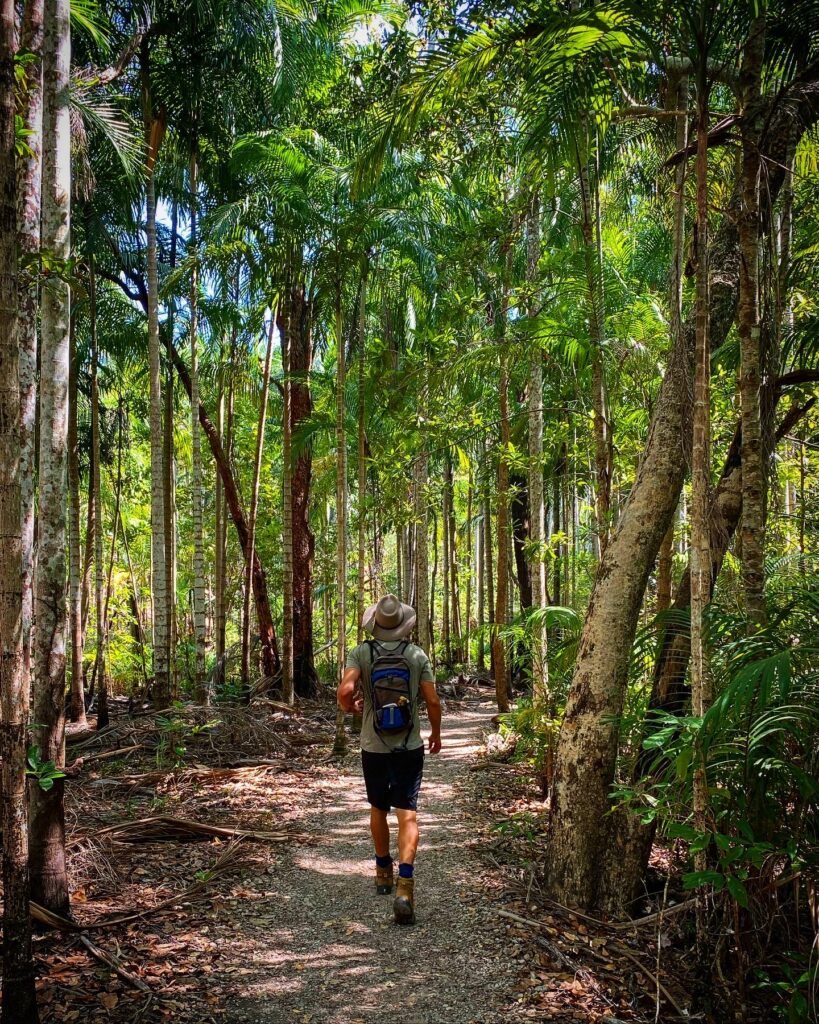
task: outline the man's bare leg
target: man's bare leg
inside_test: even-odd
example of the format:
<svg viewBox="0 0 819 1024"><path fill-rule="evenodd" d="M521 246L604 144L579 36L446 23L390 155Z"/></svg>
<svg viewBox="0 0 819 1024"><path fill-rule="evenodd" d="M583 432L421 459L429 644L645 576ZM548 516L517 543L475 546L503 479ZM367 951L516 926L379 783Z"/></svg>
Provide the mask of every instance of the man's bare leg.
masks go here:
<svg viewBox="0 0 819 1024"><path fill-rule="evenodd" d="M395 809L398 820L399 863L414 864L419 841L419 830L417 820L417 812L413 810Z"/></svg>
<svg viewBox="0 0 819 1024"><path fill-rule="evenodd" d="M388 817L388 812L379 809L371 806L370 811L370 827L376 855L380 857L390 856L390 835Z"/></svg>

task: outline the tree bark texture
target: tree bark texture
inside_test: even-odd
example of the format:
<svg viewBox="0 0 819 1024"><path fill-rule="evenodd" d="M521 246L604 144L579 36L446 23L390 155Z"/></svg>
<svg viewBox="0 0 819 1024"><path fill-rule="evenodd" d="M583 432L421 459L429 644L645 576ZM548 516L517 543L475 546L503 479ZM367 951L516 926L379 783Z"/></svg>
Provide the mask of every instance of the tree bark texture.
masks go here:
<svg viewBox="0 0 819 1024"><path fill-rule="evenodd" d="M21 410L20 433L20 481L22 512L22 603L25 669L30 676L33 601L36 467L38 305L38 284L36 275L30 269L21 271L18 276L17 343L19 355L19 381ZM17 230L18 256L32 264L40 247L43 96L42 80L43 0L28 0L24 5L20 43L21 49L30 55L26 70L21 115L26 134L27 153L17 157Z"/></svg>
<svg viewBox="0 0 819 1024"><path fill-rule="evenodd" d="M281 347L283 376L282 469L283 511L282 516L283 574L282 677L282 698L285 703L292 703L294 696L293 656L294 652L293 633L294 558L293 543L292 465L292 383L290 359L290 341L293 333L287 312L285 318L285 329L281 336Z"/></svg>
<svg viewBox="0 0 819 1024"><path fill-rule="evenodd" d="M509 467L508 462L510 435L508 400L508 350L504 322L499 334L499 392L501 432L498 473L497 547L498 551L495 620L492 637L492 648L497 704L500 713L509 711L510 682L505 639L501 638L500 631L508 622L509 504ZM506 319L506 303L504 299L499 315Z"/></svg>
<svg viewBox="0 0 819 1024"><path fill-rule="evenodd" d="M191 155L189 170L189 182L191 193L190 224L190 248L193 254L190 288L190 348L191 366L190 370L191 392L190 396L191 416L192 477L191 493L194 553L193 560L193 610L195 651L194 690L197 700L205 704L209 698L206 675L205 573L204 568L203 491L203 478L199 413L198 328L199 298L198 237L198 155L195 150ZM251 506L250 547L252 552L254 512Z"/></svg>
<svg viewBox="0 0 819 1024"><path fill-rule="evenodd" d="M66 492L70 310L70 289L63 277L55 273L43 287L41 320L39 548L35 592L35 676L33 718L37 725L32 734L43 760L53 760L57 766L64 764L64 721L66 645ZM68 0L47 0L44 11L44 139L42 205L42 245L62 261L70 255L70 217L71 171L69 93L70 59L70 17ZM34 786L31 793L31 848L32 898L54 912L66 914L69 903L64 842L63 780L59 779L48 793Z"/></svg>
<svg viewBox="0 0 819 1024"><path fill-rule="evenodd" d="M71 683L70 716L72 722L83 724L86 720L83 667L82 577L80 524L80 477L78 443L78 372L75 329L75 318L72 317L70 333L70 352L68 450L68 493L69 501L68 514L69 586L69 615L71 646ZM24 532L26 511L24 506L23 510Z"/></svg>
<svg viewBox="0 0 819 1024"><path fill-rule="evenodd" d="M22 340L15 328L18 303L14 53L15 47L15 8L12 0L3 0L0 9L0 639L0 754L2 758L2 817L4 901L3 920L2 1008L4 1024L38 1024L31 944L26 788L26 764L29 682L24 651L20 472L21 468L20 348Z"/></svg>
<svg viewBox="0 0 819 1024"><path fill-rule="evenodd" d="M89 311L91 342L91 394L93 467L92 478L95 529L94 535L96 644L95 661L95 677L97 685L97 728L104 728L109 724L108 693L105 659L105 619L103 601L103 580L104 576L103 553L103 527L101 485L100 402L99 394L98 365L99 357L97 339L96 306L96 286L93 255L89 255Z"/></svg>
<svg viewBox="0 0 819 1024"><path fill-rule="evenodd" d="M764 538L765 468L762 456L762 432L760 402L761 358L759 255L760 243L759 199L761 160L759 146L762 110L760 98L765 39L765 5L761 3L759 12L751 23L740 73L742 111L741 134L742 152L740 212L738 222L740 255L739 276L739 302L737 324L740 347L739 389L742 420L742 472L743 506L741 536L742 575L746 612L751 628L759 627L765 622L764 573Z"/></svg>

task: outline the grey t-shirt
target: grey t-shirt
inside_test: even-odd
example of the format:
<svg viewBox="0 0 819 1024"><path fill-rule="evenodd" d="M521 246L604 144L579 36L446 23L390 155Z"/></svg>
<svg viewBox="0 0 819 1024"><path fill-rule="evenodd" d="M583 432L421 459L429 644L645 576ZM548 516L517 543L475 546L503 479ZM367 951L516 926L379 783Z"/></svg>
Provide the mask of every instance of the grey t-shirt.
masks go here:
<svg viewBox="0 0 819 1024"><path fill-rule="evenodd" d="M345 667L358 669L361 673L364 702L363 719L360 740L361 750L376 753L384 753L403 745L406 737L406 748L412 750L423 746L420 730L419 699L421 682L434 682L434 674L427 654L417 645L407 644L404 653L410 668L410 683L413 711L413 727L408 737L403 733L389 735L377 733L374 727L371 689L370 684L371 648L366 642L349 651ZM378 643L385 652L395 652L406 642L401 641L379 641Z"/></svg>

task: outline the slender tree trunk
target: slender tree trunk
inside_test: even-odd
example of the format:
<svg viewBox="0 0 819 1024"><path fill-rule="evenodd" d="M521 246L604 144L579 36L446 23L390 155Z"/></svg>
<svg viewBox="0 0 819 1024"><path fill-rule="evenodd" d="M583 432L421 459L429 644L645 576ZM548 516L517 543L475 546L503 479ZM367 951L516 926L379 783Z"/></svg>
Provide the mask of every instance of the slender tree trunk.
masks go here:
<svg viewBox="0 0 819 1024"><path fill-rule="evenodd" d="M224 498L224 489L218 464L215 471L214 516L214 552L212 641L214 645L215 659L213 682L214 688L224 684L224 652L220 647L220 620L223 615L224 589L224 567L223 520L227 514ZM218 384L217 417L215 432L221 452L224 439L224 383L223 346L220 342L220 353L219 368L217 372Z"/></svg>
<svg viewBox="0 0 819 1024"><path fill-rule="evenodd" d="M22 580L23 651L27 678L31 673L31 661L34 561L36 461L38 284L35 273L22 271L18 277L17 336L20 362L19 377L21 411L20 432L20 484L22 509ZM27 0L24 6L20 46L30 59L25 69L25 88L20 112L25 130L27 152L17 157L17 230L18 256L32 266L40 245L43 99L42 76L43 22L43 0Z"/></svg>
<svg viewBox="0 0 819 1024"><path fill-rule="evenodd" d="M248 545L249 555L245 560L245 579L242 624L242 680L246 685L250 679L250 598L252 591L252 576L259 494L264 447L272 356L273 335L276 323L276 311L272 310L265 355L260 403L248 528ZM289 550L285 540L283 555L285 560L284 589L285 610L289 599L292 604L292 563L288 589L287 559L292 557L292 536ZM287 637L283 637L283 691L287 691L287 680L288 668L292 680L292 636L291 632L290 665L285 664L288 653ZM285 363L285 378L284 382L286 405L289 409L289 351ZM285 485L285 519L287 512L287 491L289 487L287 459L284 459ZM288 421L286 417L283 422L283 434L286 438L289 453L289 436ZM284 355L285 347L290 348L282 332L282 350Z"/></svg>
<svg viewBox="0 0 819 1024"><path fill-rule="evenodd" d="M315 697L319 685L315 667L313 640L313 576L315 540L310 524L310 504L312 477L312 454L310 446L304 446L298 455L293 466L291 489L292 501L293 567L293 659L295 692L302 697ZM313 354L311 306L302 283L291 289L291 323L293 328L288 343L290 386L291 435L313 413L310 380Z"/></svg>
<svg viewBox="0 0 819 1024"><path fill-rule="evenodd" d="M477 581L477 618L478 636L477 667L479 671L485 671L485 649L484 628L486 623L485 608L485 597L484 546L483 514L482 512L475 533L475 565Z"/></svg>
<svg viewBox="0 0 819 1024"><path fill-rule="evenodd" d="M337 355L336 392L336 503L337 534L336 557L337 605L337 675L340 680L346 665L347 534L347 459L345 417L346 355L343 329L341 283L339 278L336 287L335 336ZM336 728L333 752L339 756L346 750L344 711L338 707L336 715Z"/></svg>
<svg viewBox="0 0 819 1024"><path fill-rule="evenodd" d="M191 395L190 399L191 413L192 483L191 491L193 532L193 610L195 650L194 691L199 702L205 704L209 699L206 671L206 644L203 509L203 478L199 413L198 332L199 296L198 238L198 146L190 153L189 182L191 194L190 219L190 249L193 255L190 289L190 317Z"/></svg>
<svg viewBox="0 0 819 1024"><path fill-rule="evenodd" d="M366 329L366 311L367 279L365 271L362 277L359 300L360 304L358 322L359 331L358 346L357 408L357 518L358 540L357 617L357 644L364 640L363 619L365 611L366 553L366 516L365 511L367 470L366 459L365 407Z"/></svg>
<svg viewBox="0 0 819 1024"><path fill-rule="evenodd" d="M464 640L464 659L467 669L471 663L471 651L470 647L472 614L473 566L473 525L472 521L474 493L473 470L470 462L468 479L467 502L467 514L465 535L466 543L465 561L467 569L466 588L466 597Z"/></svg>
<svg viewBox="0 0 819 1024"><path fill-rule="evenodd" d="M292 459L292 382L290 348L293 334L292 315L292 306L289 301L285 318L285 329L281 334L282 365L284 378L283 391L282 459L283 465L282 487L283 491L282 540L283 549L283 627L282 650L282 698L287 703L292 703L294 698L294 575Z"/></svg>
<svg viewBox="0 0 819 1024"><path fill-rule="evenodd" d="M695 310L696 315L692 460L691 556L691 659L692 713L701 718L711 704L711 686L704 618L711 591L711 565L709 515L710 491L710 371L708 243L708 86L703 68L698 85L698 110L696 176L697 188L697 268ZM693 778L694 827L700 832L708 830L708 795L704 761L699 751L696 756ZM704 896L698 899L697 925L698 941L704 943L707 937ZM706 851L701 849L694 857L695 868L701 871L707 868Z"/></svg>
<svg viewBox="0 0 819 1024"><path fill-rule="evenodd" d="M485 581L485 607L489 625L493 624L495 612L493 573L492 525L491 516L491 500L488 486L485 500L483 522L483 569ZM494 647L491 640L491 629L489 646L490 660L490 671L494 677Z"/></svg>
<svg viewBox="0 0 819 1024"><path fill-rule="evenodd" d="M429 522L428 481L428 457L426 443L424 438L421 451L416 457L413 467L414 495L414 514L416 537L415 567L416 575L416 599L417 629L419 646L429 654L432 648L431 629L431 610L429 606L429 549L428 544ZM422 407L426 404L422 397Z"/></svg>
<svg viewBox="0 0 819 1024"><path fill-rule="evenodd" d="M168 664L170 697L178 697L178 678L176 660L178 627L176 589L177 576L176 559L175 458L174 431L174 373L170 350L173 339L173 322L174 304L172 298L168 304L168 314L164 328L166 356L166 382L164 396L163 435L163 473L165 574L168 630ZM177 243L178 205L175 200L172 205L171 222L170 268L175 270Z"/></svg>
<svg viewBox="0 0 819 1024"><path fill-rule="evenodd" d="M497 315L500 321L496 328L499 346L500 371L499 376L499 394L501 438L498 466L497 548L498 552L495 623L492 642L496 695L499 712L504 713L509 710L510 676L507 660L506 642L500 632L508 624L509 534L509 459L510 430L508 400L508 345L506 335L507 295L504 283L504 295Z"/></svg>
<svg viewBox="0 0 819 1024"><path fill-rule="evenodd" d="M164 132L164 122L160 119L155 119L151 111L147 43L143 50L142 73L147 162L146 179L147 297L149 374L149 413L151 448L151 523L153 638L153 698L156 708L167 707L171 697L169 655L169 622L165 539L165 488L160 343L158 311L157 243L156 220L155 165Z"/></svg>
<svg viewBox="0 0 819 1024"><path fill-rule="evenodd" d="M604 553L609 537L611 474L609 426L606 411L606 397L603 358L605 335L602 296L602 266L599 246L595 236L596 210L599 206L599 193L596 173L592 184L589 171L590 160L587 153L578 151L578 175L579 179L584 260L586 277L590 341L592 349L592 383L593 395L596 489L596 524L600 556Z"/></svg>
<svg viewBox="0 0 819 1024"><path fill-rule="evenodd" d="M109 724L108 693L105 660L103 590L103 526L101 484L100 408L99 397L98 368L99 355L97 340L96 305L96 284L93 254L89 254L89 312L91 343L91 393L93 468L92 481L95 515L95 529L94 533L96 637L95 676L98 684L97 707L97 729L105 728Z"/></svg>
<svg viewBox="0 0 819 1024"><path fill-rule="evenodd" d="M130 549L121 510L120 508L119 513L120 528L122 535L125 554L129 572L132 594L132 602L136 627L136 640L138 644L144 685L148 687L148 674L145 647L145 633L141 609L139 589L130 553Z"/></svg>
<svg viewBox="0 0 819 1024"><path fill-rule="evenodd" d="M76 350L75 319L72 315L70 330L70 357L68 450L69 522L69 609L71 644L71 689L70 720L85 726L86 720L83 668L82 574L80 531L80 478L78 444L78 358ZM25 521L25 508L23 514Z"/></svg>
<svg viewBox="0 0 819 1024"><path fill-rule="evenodd" d="M0 634L3 639L3 655L0 661L0 753L2 757L3 925L2 1001L4 1024L38 1024L31 942L26 787L26 761L29 690L23 623L23 570L21 525L21 438L20 351L25 342L22 331L34 329L34 323L22 322L25 311L21 306L21 331L14 332L18 300L16 226L15 105L15 8L12 0L2 0L0 7Z"/></svg>
<svg viewBox="0 0 819 1024"><path fill-rule="evenodd" d="M739 300L737 326L740 345L740 363L739 386L742 422L742 467L743 509L741 535L742 573L746 612L752 629L765 622L764 579L764 533L765 469L762 459L762 432L760 406L761 360L759 296L759 250L760 244L759 197L761 161L759 143L762 112L760 101L761 77L765 43L765 7L763 3L751 24L745 48L740 77L740 84L743 113L741 124L742 152L742 198L738 226L740 253L739 276Z"/></svg>
<svg viewBox="0 0 819 1024"><path fill-rule="evenodd" d="M64 762L66 603L65 527L70 313L70 286L56 273L43 288L41 316L40 458L39 545L35 593L36 634L35 638L34 739L43 760L52 760L60 767ZM71 175L69 89L71 42L69 0L47 0L45 11L43 60L44 74L44 140L42 207L42 245L62 261L70 256L70 211ZM47 793L36 785L31 792L31 860L32 898L56 913L68 913L69 899L65 855L63 780L59 778Z"/></svg>
<svg viewBox="0 0 819 1024"><path fill-rule="evenodd" d="M445 456L444 478L442 489L442 507L441 511L442 525L442 584L443 596L442 607L441 640L444 662L448 669L452 669L453 659L450 614L450 568L451 562L449 549L450 545L450 533L449 528L451 493L449 486L449 452Z"/></svg>
<svg viewBox="0 0 819 1024"><path fill-rule="evenodd" d="M672 520L660 547L658 560L657 583L656 610L658 614L667 611L671 603L673 554L674 534L674 524Z"/></svg>
<svg viewBox="0 0 819 1024"><path fill-rule="evenodd" d="M531 546L531 607L536 614L542 612L546 606L546 584L544 550L545 532L545 516L543 466L543 354L538 346L532 346L529 375L528 412L528 453L529 531ZM530 317L536 315L535 289L537 281L537 269L540 252L540 202L535 194L530 202L527 219L527 280L531 290L528 311ZM536 704L543 704L548 688L547 637L545 625L538 620L532 624L532 663L533 699Z"/></svg>

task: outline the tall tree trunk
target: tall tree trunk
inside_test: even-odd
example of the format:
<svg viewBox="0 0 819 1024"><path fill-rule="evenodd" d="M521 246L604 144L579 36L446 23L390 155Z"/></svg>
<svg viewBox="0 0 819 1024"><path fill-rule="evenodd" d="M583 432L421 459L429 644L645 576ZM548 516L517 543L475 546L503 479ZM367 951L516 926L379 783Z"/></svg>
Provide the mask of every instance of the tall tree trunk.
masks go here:
<svg viewBox="0 0 819 1024"><path fill-rule="evenodd" d="M487 625L491 625L494 620L495 611L493 577L492 525L491 520L491 499L488 485L484 502L483 525L482 552L483 561L482 572L485 580L484 593L485 608L487 617ZM494 649L490 639L489 649L490 657L490 671L494 676Z"/></svg>
<svg viewBox="0 0 819 1024"><path fill-rule="evenodd" d="M450 625L452 652L454 661L460 664L464 659L462 645L459 568L453 472L451 457L449 457L447 464L446 486L448 491L448 521L445 525L449 535L449 549L450 565L449 578L450 590L449 594L450 608Z"/></svg>
<svg viewBox="0 0 819 1024"><path fill-rule="evenodd" d="M674 530L673 519L663 539L658 555L656 613L659 614L668 610L671 603Z"/></svg>
<svg viewBox="0 0 819 1024"><path fill-rule="evenodd" d="M12 0L3 0L0 9L0 634L3 639L3 656L0 660L0 753L2 757L3 921L2 1003L4 1024L38 1024L31 942L26 791L26 762L29 689L23 623L23 572L21 522L20 351L25 342L23 333L34 330L34 324L23 320L29 311L20 306L20 329L15 331L15 314L18 309L15 136L15 6Z"/></svg>
<svg viewBox="0 0 819 1024"><path fill-rule="evenodd" d="M282 528L283 563L283 616L282 639L282 697L285 703L292 704L294 697L294 566L292 480L293 470L292 457L292 381L290 350L293 332L291 323L292 311L289 301L285 319L285 329L281 334L281 346L283 375L282 448L282 479L283 501ZM260 419L260 433L262 428Z"/></svg>
<svg viewBox="0 0 819 1024"><path fill-rule="evenodd" d="M174 299L168 301L168 313L164 327L165 343L165 362L166 378L163 421L164 525L165 567L168 627L168 663L170 695L175 700L178 696L177 648L178 632L177 609L177 559L175 483L176 479L174 429L175 422L174 409L174 372L170 349L173 339ZM170 271L174 270L176 265L178 224L178 203L174 199L171 212Z"/></svg>
<svg viewBox="0 0 819 1024"><path fill-rule="evenodd" d="M363 619L366 608L365 603L366 561L366 516L365 512L367 471L366 460L365 410L366 322L367 270L362 275L359 300L358 329L357 404L357 521L358 540L357 563L357 644L364 640Z"/></svg>
<svg viewBox="0 0 819 1024"><path fill-rule="evenodd" d="M224 499L224 488L218 463L215 470L214 515L214 552L212 640L214 646L215 660L213 678L213 688L223 686L225 673L224 652L220 646L220 621L223 616L224 590L224 565L225 553L223 539L224 533L223 526L227 511ZM220 341L220 351L219 366L217 373L218 386L217 417L215 432L221 452L224 438L224 383L223 346ZM200 422L201 420L201 401L200 403Z"/></svg>
<svg viewBox="0 0 819 1024"><path fill-rule="evenodd" d="M515 573L521 608L530 611L533 603L533 590L529 564L525 550L530 530L530 516L528 486L528 479L516 473L511 478L512 489L511 498L512 544Z"/></svg>
<svg viewBox="0 0 819 1024"><path fill-rule="evenodd" d="M740 347L739 387L742 423L742 467L743 509L741 535L742 573L746 612L752 629L765 622L764 579L764 529L765 469L762 459L762 434L760 404L761 362L759 295L759 250L760 242L759 197L761 160L759 146L762 111L760 102L761 80L765 41L765 4L762 3L750 27L740 74L742 113L741 128L742 150L742 196L738 226L740 253L739 276L739 300L737 325Z"/></svg>
<svg viewBox="0 0 819 1024"><path fill-rule="evenodd" d="M499 402L501 438L498 462L497 565L496 607L492 643L496 696L499 712L504 713L509 710L510 678L505 639L500 633L508 623L509 537L509 458L510 430L508 400L508 344L506 334L507 298L505 282L504 293L497 315L496 334L499 347Z"/></svg>
<svg viewBox="0 0 819 1024"><path fill-rule="evenodd" d="M577 154L583 251L586 279L589 329L592 352L592 382L593 396L596 487L595 491L596 525L600 557L604 553L609 537L611 472L609 426L606 409L606 395L603 356L605 338L604 315L602 296L602 266L599 239L595 237L599 196L597 174L590 175L590 142L587 138ZM589 132L584 119L583 132Z"/></svg>
<svg viewBox="0 0 819 1024"><path fill-rule="evenodd" d="M99 355L97 340L96 303L96 284L93 254L89 254L89 312L91 343L91 393L93 466L92 481L94 499L95 521L94 542L96 638L95 675L98 685L97 708L97 729L105 728L109 724L108 693L105 660L103 590L103 524L101 486L100 406L99 397L98 368Z"/></svg>
<svg viewBox="0 0 819 1024"><path fill-rule="evenodd" d="M80 531L80 477L78 443L78 357L76 349L75 316L72 316L70 330L69 420L68 431L69 542L69 611L71 646L71 687L70 720L85 726L86 720L83 668L82 573ZM23 511L24 523L26 512L25 507Z"/></svg>
<svg viewBox="0 0 819 1024"><path fill-rule="evenodd" d="M20 429L20 484L22 509L22 580L23 651L27 678L31 673L31 659L34 563L36 461L38 281L35 274L22 272L18 277L17 340L20 360L19 379L21 412ZM25 130L27 152L17 157L17 232L18 256L32 266L40 247L43 97L42 79L43 0L28 0L24 5L20 46L30 59L25 69L25 83L20 112Z"/></svg>
<svg viewBox="0 0 819 1024"><path fill-rule="evenodd" d="M442 489L442 506L441 510L442 528L442 587L443 593L441 631L441 640L444 662L447 668L451 669L453 662L449 596L450 592L450 533L449 528L451 493L449 485L449 474L450 470L449 453L445 455L444 477Z"/></svg>
<svg viewBox="0 0 819 1024"><path fill-rule="evenodd" d="M465 560L467 570L465 604L464 647L464 659L467 669L471 663L471 632L472 610L473 574L473 511L474 491L473 472L472 465L470 460L468 480L467 501L467 512L465 536L466 547Z"/></svg>
<svg viewBox="0 0 819 1024"><path fill-rule="evenodd" d="M546 583L544 549L545 535L545 513L543 467L543 354L538 346L533 345L530 360L528 398L528 450L529 534L531 545L531 606L537 614L546 608ZM537 306L535 294L538 262L540 254L540 202L534 194L529 205L527 220L527 279L530 289L528 313L530 317L536 316ZM537 621L532 625L532 674L534 703L541 704L545 699L548 686L547 633L544 623Z"/></svg>
<svg viewBox="0 0 819 1024"><path fill-rule="evenodd" d="M704 66L697 82L698 104L696 176L697 192L696 222L697 226L696 260L697 266L695 310L696 324L694 362L691 540L691 657L692 714L701 718L711 704L711 686L704 618L711 591L711 566L709 516L710 482L710 383L708 229L708 85ZM694 827L701 832L707 831L708 795L704 761L698 751L693 772L693 799ZM697 908L697 933L700 943L706 940L706 920L704 900L701 896ZM707 867L707 855L704 849L695 854L694 865L699 872Z"/></svg>
<svg viewBox="0 0 819 1024"><path fill-rule="evenodd" d="M165 128L163 120L154 117L151 109L148 42L142 50L142 83L147 162L146 173L147 300L149 375L149 414L151 457L151 523L153 638L153 701L157 708L166 708L171 698L169 654L169 618L165 539L165 487L160 342L158 311L157 233L156 220L155 165Z"/></svg>
<svg viewBox="0 0 819 1024"><path fill-rule="evenodd" d="M339 277L336 286L335 337L337 356L336 387L336 520L337 534L336 557L337 607L337 673L339 680L344 672L346 662L347 536L347 459L345 417L346 355L343 328L341 282ZM346 749L346 739L344 713L339 707L336 713L336 728L333 752L340 756Z"/></svg>
<svg viewBox="0 0 819 1024"><path fill-rule="evenodd" d="M198 702L207 703L209 699L206 671L206 644L203 507L203 478L199 413L198 332L199 296L198 239L198 146L195 146L191 154L189 169L190 203L190 249L193 255L190 288L190 345L191 367L190 373L191 389L190 403L191 411L192 483L191 490L194 553L193 558L193 610L195 650L194 689ZM249 527L251 551L253 546L253 525ZM251 525L255 511L251 507Z"/></svg>
<svg viewBox="0 0 819 1024"><path fill-rule="evenodd" d="M66 603L65 527L70 313L70 286L55 273L43 287L41 318L39 546L35 593L36 632L35 636L34 739L43 760L52 760L60 767L64 762ZM47 0L44 15L44 140L42 204L42 245L60 261L70 256L70 211L71 175L69 89L71 44L69 0ZM31 858L32 898L56 913L68 913L69 899L65 857L63 780L59 778L47 793L37 786L31 792Z"/></svg>
<svg viewBox="0 0 819 1024"><path fill-rule="evenodd" d="M428 536L429 532L428 471L428 456L426 442L424 437L421 451L415 458L413 468L414 494L414 514L416 538L415 568L416 574L416 601L417 629L419 646L430 655L432 645L431 632L431 610L429 606L429 557ZM422 406L426 403L422 399Z"/></svg>
<svg viewBox="0 0 819 1024"><path fill-rule="evenodd" d="M299 453L294 464L291 483L293 548L293 659L295 692L302 697L316 696L319 683L315 668L313 638L313 574L315 542L309 519L312 476L312 450L306 445ZM311 308L302 283L291 288L291 323L293 328L288 344L290 384L291 435L312 413L310 378L313 355Z"/></svg>

